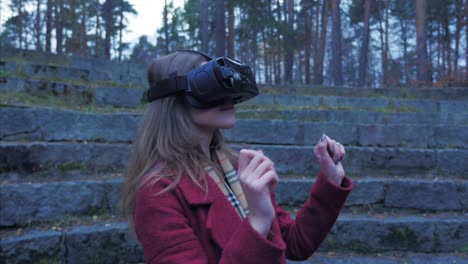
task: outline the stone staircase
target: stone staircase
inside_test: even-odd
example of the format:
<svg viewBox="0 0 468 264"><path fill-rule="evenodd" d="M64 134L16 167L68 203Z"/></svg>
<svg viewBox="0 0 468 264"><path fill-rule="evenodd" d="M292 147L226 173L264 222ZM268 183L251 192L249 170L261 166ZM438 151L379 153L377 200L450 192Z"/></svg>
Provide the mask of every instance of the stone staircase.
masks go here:
<svg viewBox="0 0 468 264"><path fill-rule="evenodd" d="M343 165L356 184L335 226L316 254L306 261L289 263L468 263L468 87L435 89L393 89L389 90L313 87L262 87L260 96L238 107L238 121L234 129L224 131L225 136L235 149L246 148L261 149L274 160L281 178L277 193L278 202L293 214L305 199L319 169L313 158L313 147L323 132L346 145L347 155ZM0 263L143 263L141 248L119 210L122 175L127 163L130 148L143 108L139 106L144 90L144 68L137 65L119 65L101 61L21 51L11 51L0 55L0 96L11 98L25 94L32 97L53 96L64 98L75 92L86 94L86 106L78 111L72 106L35 104L27 100L0 101L0 259ZM114 101L98 100L100 90L116 95ZM118 99L132 101L132 104L120 103ZM42 70L33 75L35 67Z"/></svg>

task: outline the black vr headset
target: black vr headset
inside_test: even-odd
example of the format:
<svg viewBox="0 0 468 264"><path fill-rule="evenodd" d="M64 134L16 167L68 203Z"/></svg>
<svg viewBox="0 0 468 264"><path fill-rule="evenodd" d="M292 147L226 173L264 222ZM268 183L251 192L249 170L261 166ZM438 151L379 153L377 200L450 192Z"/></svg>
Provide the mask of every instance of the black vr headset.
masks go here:
<svg viewBox="0 0 468 264"><path fill-rule="evenodd" d="M212 58L200 52L188 50L180 50L187 52L193 52L202 56L209 61L205 64L192 70L185 75L178 76L176 72L172 73L168 78L160 81L148 89L147 96L149 102L159 98L174 95L183 95L188 103L195 108L209 108L221 105L230 100L235 104L245 101L258 95L259 93L253 73L250 67L238 61L226 57Z"/></svg>

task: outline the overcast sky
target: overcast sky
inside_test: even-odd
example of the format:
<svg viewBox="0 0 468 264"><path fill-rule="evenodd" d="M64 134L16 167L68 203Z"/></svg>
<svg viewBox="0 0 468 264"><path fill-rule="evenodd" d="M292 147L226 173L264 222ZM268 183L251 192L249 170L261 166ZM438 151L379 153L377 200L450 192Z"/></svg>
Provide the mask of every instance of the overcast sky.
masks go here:
<svg viewBox="0 0 468 264"><path fill-rule="evenodd" d="M133 43L136 42L141 35L148 35L150 41L154 43L157 28L159 28L162 22L162 13L164 5L164 1L158 0L128 0L128 2L132 4L134 8L138 13L138 15L132 15L128 16L129 21L128 28L128 32L124 36L124 41ZM3 25L10 15L8 6L11 0L0 0L0 24ZM175 7L183 6L184 0L173 0Z"/></svg>

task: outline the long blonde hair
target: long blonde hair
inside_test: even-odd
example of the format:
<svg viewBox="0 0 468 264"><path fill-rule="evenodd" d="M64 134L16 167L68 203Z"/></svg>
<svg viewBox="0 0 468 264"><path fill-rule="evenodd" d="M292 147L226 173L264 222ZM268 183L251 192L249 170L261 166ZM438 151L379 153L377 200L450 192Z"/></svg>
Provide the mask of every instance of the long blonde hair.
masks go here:
<svg viewBox="0 0 468 264"><path fill-rule="evenodd" d="M153 184L166 177L170 177L172 183L161 192L165 192L175 188L182 177L188 177L201 188L206 188L205 167L214 163L202 150L194 128L194 124L188 112L188 105L181 96L168 96L151 102L139 127L133 146L124 184L122 189L123 195L123 212L132 221L135 207L136 193L144 182L145 186ZM155 60L148 69L147 76L150 87L159 81L169 77L171 73L175 72L179 75L185 74L207 60L202 56L192 52L183 51L173 53ZM211 146L225 152L233 162L238 162L235 154L224 142L221 132L217 130L214 134Z"/></svg>

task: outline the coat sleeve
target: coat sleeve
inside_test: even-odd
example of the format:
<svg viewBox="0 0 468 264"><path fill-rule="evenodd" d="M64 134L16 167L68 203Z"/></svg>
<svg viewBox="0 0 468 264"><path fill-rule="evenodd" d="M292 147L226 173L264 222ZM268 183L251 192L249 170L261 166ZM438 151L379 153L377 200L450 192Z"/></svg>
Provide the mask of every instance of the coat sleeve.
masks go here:
<svg viewBox="0 0 468 264"><path fill-rule="evenodd" d="M318 177L311 189L309 197L297 214L294 221L288 212L278 207L273 192L272 195L277 217L283 239L286 244L286 258L293 260L307 260L316 250L332 228L347 197L353 187L351 179L347 177L344 178L341 186L337 186L331 183L320 173Z"/></svg>
<svg viewBox="0 0 468 264"><path fill-rule="evenodd" d="M153 194L164 188L153 188L141 191L137 195L134 222L136 233L142 245L146 263L192 263L197 264L208 263L209 259L189 222L183 207L183 203L174 190L156 196ZM279 227L272 229L268 239L264 238L251 227L247 220L243 220L222 251L219 262L220 264L233 263L258 263L258 259L267 260L267 263L279 263L284 257L286 247L282 239Z"/></svg>

